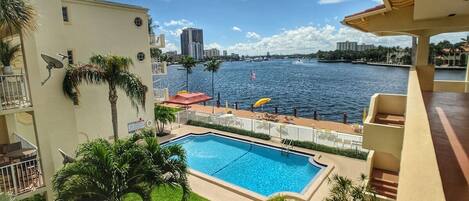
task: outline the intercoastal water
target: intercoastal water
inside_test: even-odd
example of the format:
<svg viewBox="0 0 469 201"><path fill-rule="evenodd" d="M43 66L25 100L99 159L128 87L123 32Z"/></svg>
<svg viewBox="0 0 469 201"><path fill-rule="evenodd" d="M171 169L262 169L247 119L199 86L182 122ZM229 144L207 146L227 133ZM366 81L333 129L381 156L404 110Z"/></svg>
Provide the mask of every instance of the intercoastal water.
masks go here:
<svg viewBox="0 0 469 201"><path fill-rule="evenodd" d="M344 63L319 63L315 60L311 60L300 62L293 60L273 60L261 62L224 62L220 69L215 75L215 93L219 92L222 105L228 101L230 108L238 101L241 109L249 109L251 104L263 97L268 97L273 100L263 108L255 109L258 111L262 110L274 113L274 107L278 107L278 113L293 115L293 108L297 108L298 115L304 117L313 117L313 112L317 111L321 119L327 120L342 121L343 113L347 113L349 122L361 122L363 109L369 105L370 97L376 93L396 93L401 94L406 93L408 77L408 69L404 68L386 67ZM153 79L161 79L155 85L168 87L172 95L185 88L186 74L180 65L168 66L168 75L164 77L158 76ZM211 74L204 70L200 63L189 76L189 91L197 91L211 94ZM437 71L436 78L450 80L464 80L464 71L446 71ZM256 80L251 79L251 72L255 72Z"/></svg>

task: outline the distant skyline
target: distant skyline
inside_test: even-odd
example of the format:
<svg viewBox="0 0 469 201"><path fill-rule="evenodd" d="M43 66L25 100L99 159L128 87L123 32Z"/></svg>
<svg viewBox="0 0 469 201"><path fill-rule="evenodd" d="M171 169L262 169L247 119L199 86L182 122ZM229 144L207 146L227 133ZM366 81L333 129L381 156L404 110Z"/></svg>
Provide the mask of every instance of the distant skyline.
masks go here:
<svg viewBox="0 0 469 201"><path fill-rule="evenodd" d="M411 45L411 36L387 37L378 37L358 31L340 24L341 20L346 16L372 7L380 4L382 0L301 0L289 1L255 0L112 0L118 2L142 6L150 9L149 13L158 27L154 32L166 34L167 45L164 51L172 51L177 50L180 54L180 34L183 28L191 27L204 29L204 43L205 49L216 48L220 50L228 50L228 53L237 53L243 55L255 55L264 54L268 51L273 54L311 53L320 50L335 50L337 42L346 40L378 45L407 47ZM447 40L454 42L459 42L461 38L466 37L468 32L439 35L431 38L432 42Z"/></svg>

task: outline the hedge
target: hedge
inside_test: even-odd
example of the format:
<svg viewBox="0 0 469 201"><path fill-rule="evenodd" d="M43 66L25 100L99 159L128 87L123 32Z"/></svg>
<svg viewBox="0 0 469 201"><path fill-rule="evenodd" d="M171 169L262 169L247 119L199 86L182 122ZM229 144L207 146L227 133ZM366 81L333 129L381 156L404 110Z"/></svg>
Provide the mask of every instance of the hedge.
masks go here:
<svg viewBox="0 0 469 201"><path fill-rule="evenodd" d="M352 149L342 149L328 146L306 141L299 141L293 140L291 145L304 148L323 152L328 153L345 156L347 157L359 159L363 160L367 160L368 152ZM285 139L281 141L283 142L281 143L287 143Z"/></svg>
<svg viewBox="0 0 469 201"><path fill-rule="evenodd" d="M265 134L252 132L252 131L245 130L227 126L212 124L202 122L198 121L189 120L187 123L189 125L201 127L209 128L227 132L233 133L246 136L257 138L265 140L270 140L271 138L270 136Z"/></svg>

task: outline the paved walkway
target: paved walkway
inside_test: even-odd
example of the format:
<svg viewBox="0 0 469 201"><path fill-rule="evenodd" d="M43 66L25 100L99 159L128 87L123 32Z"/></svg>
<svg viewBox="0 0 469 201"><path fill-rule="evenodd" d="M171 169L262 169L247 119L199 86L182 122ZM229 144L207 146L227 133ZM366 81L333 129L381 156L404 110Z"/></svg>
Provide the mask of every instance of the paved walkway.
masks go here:
<svg viewBox="0 0 469 201"><path fill-rule="evenodd" d="M345 124L337 122L316 120L307 118L296 117L284 115L278 115L277 119L279 120L279 123L286 123L286 117L291 118L290 123L297 125L314 128L331 130L343 133L346 133L360 135L362 134L356 132L353 125L349 124ZM259 112L253 112L245 110L237 110L230 108L228 109L220 107L221 108L215 108L215 113L225 113L231 111L235 116L252 119L258 119L266 113ZM190 110L207 113L212 113L212 106L195 105L191 105ZM166 104L167 106L174 107L179 107L178 105Z"/></svg>

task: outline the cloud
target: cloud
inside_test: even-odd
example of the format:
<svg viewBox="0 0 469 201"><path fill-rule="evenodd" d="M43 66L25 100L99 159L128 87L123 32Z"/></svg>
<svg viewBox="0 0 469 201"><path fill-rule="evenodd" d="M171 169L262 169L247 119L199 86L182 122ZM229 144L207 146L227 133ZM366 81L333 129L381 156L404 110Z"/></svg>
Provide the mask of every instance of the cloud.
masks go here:
<svg viewBox="0 0 469 201"><path fill-rule="evenodd" d="M383 0L371 0L374 2L381 4L383 4Z"/></svg>
<svg viewBox="0 0 469 201"><path fill-rule="evenodd" d="M163 47L162 50L163 52L174 51L179 51L178 45L177 47L176 44L169 42L167 42L164 49Z"/></svg>
<svg viewBox="0 0 469 201"><path fill-rule="evenodd" d="M236 26L233 26L232 29L233 31L242 32L242 29Z"/></svg>
<svg viewBox="0 0 469 201"><path fill-rule="evenodd" d="M256 39L257 40L261 38L262 37L258 34L254 32L247 32L246 35L247 38L250 39Z"/></svg>
<svg viewBox="0 0 469 201"><path fill-rule="evenodd" d="M207 45L204 45L205 50L206 49L210 49L215 48L219 50L223 49L222 48L222 46L217 43L211 43Z"/></svg>
<svg viewBox="0 0 469 201"><path fill-rule="evenodd" d="M371 34L358 31L348 27L340 27L340 28L330 25L318 26L320 25L311 25L283 31L281 33L267 37L259 37L257 41L238 43L226 48L231 52L250 55L264 54L268 51L275 54L311 53L316 52L319 50L336 50L336 43L340 41L355 41L361 44L362 43L386 46L394 46L407 47L411 46L411 36L400 36L378 37ZM465 37L468 33L460 32L462 33L444 34L438 35L431 38L431 42L437 42L445 39L454 42L459 42L461 38Z"/></svg>
<svg viewBox="0 0 469 201"><path fill-rule="evenodd" d="M318 3L321 4L333 4L340 3L345 1L347 0L319 0Z"/></svg>
<svg viewBox="0 0 469 201"><path fill-rule="evenodd" d="M194 23L185 19L182 19L178 20L172 20L162 23L165 24L163 25L167 27L174 26L182 26L189 27L194 25Z"/></svg>

